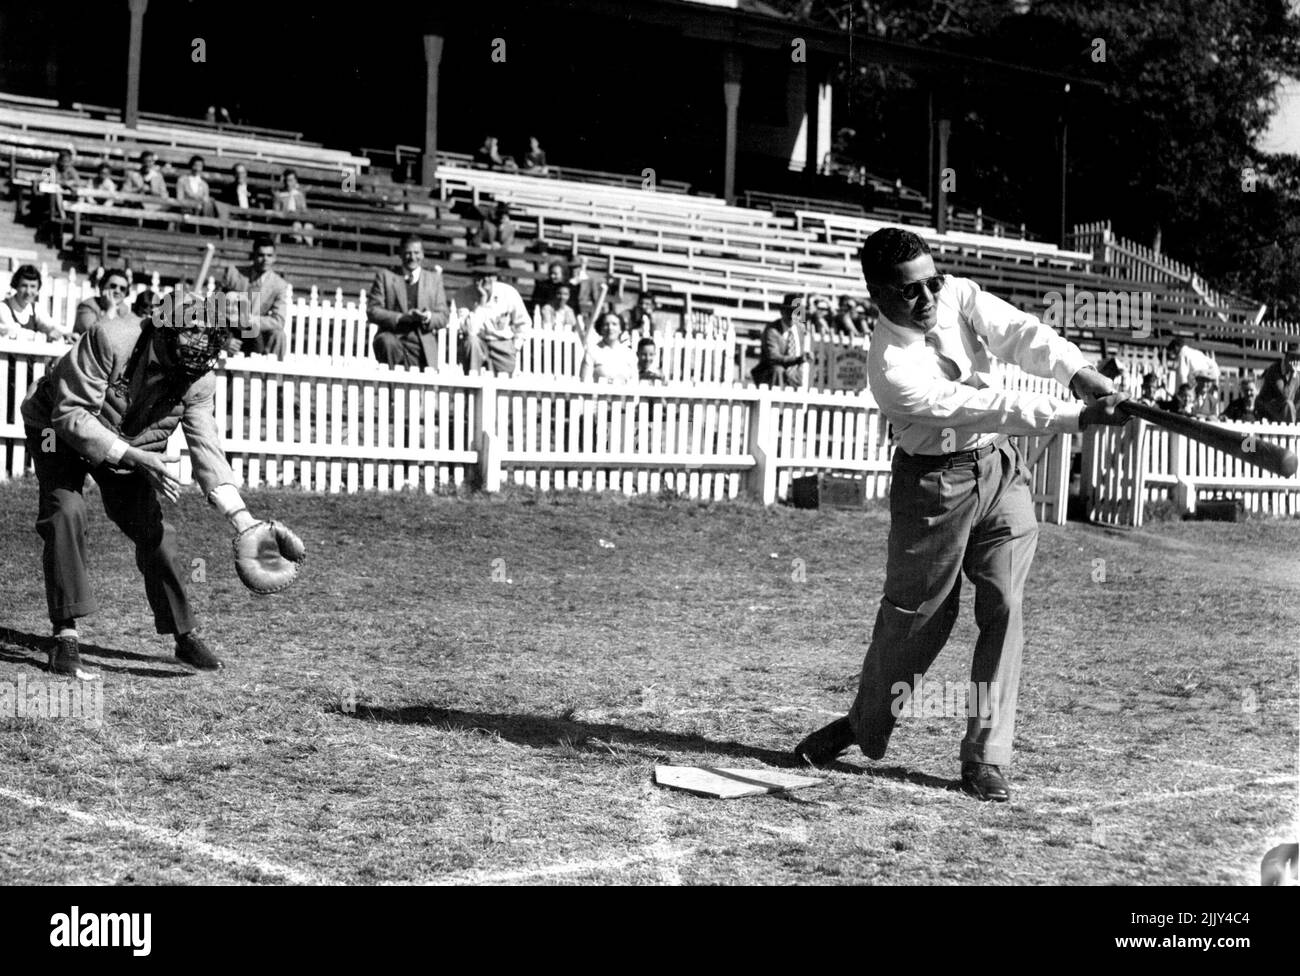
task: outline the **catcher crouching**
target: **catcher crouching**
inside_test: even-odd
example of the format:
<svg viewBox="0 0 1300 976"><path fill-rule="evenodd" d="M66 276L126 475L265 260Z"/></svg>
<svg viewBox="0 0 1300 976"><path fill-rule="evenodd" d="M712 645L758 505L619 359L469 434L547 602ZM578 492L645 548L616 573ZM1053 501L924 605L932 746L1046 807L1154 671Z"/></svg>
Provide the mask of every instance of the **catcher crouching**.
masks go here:
<svg viewBox="0 0 1300 976"><path fill-rule="evenodd" d="M176 502L181 487L166 465L179 459L164 455L168 439L179 423L183 429L197 481L211 504L235 527L236 567L243 582L257 592L276 592L291 583L304 553L301 541L279 523L256 521L245 506L220 443L215 415L215 369L231 333L224 322L208 320L202 302L187 300L181 314L142 321L133 317L105 320L91 327L29 392L21 407L39 487L37 531L43 540L43 563L48 609L54 632L48 654L50 671L86 678L79 655L76 620L99 608L87 576L87 507L83 492L87 473L98 483L106 514L133 543L158 634L174 635L176 658L200 670L214 670L223 666L199 634L178 560L176 529L163 515L157 494Z"/></svg>

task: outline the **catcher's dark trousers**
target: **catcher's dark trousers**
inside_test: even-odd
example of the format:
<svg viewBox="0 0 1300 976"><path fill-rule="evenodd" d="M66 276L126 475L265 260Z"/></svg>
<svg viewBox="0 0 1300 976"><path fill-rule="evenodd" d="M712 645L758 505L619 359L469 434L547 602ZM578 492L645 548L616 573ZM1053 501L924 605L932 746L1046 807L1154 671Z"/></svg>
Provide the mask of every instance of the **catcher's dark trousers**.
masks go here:
<svg viewBox="0 0 1300 976"><path fill-rule="evenodd" d="M959 758L999 765L1010 763L1023 643L1022 594L1036 548L1038 529L1025 470L1015 447L1003 438L985 457L948 464L895 452L890 487L891 518L885 588L862 671L859 690L849 716L858 743L869 758L882 759L898 715L901 684L913 688L916 675L924 675L945 644L958 614L962 570L975 586L975 618L979 629L969 679L984 691L986 708L966 710L967 728Z"/></svg>
<svg viewBox="0 0 1300 976"><path fill-rule="evenodd" d="M39 506L36 530L44 541L43 565L49 614L52 622L85 616L98 609L86 572L88 514L83 490L87 473L94 478L100 489L106 514L136 546L136 563L144 577L147 596L159 634L181 634L193 630L196 624L177 565L178 554L175 528L165 520L151 482L140 472L119 473L103 465L94 468L56 437L53 452L43 452L41 432L28 427L25 438L34 463L39 487Z"/></svg>

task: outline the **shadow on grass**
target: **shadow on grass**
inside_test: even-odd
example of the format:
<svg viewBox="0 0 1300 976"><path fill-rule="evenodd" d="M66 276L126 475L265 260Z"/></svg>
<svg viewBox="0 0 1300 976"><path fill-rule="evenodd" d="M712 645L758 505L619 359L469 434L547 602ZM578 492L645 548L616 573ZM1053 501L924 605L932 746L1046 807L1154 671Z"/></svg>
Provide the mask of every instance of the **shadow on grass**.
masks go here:
<svg viewBox="0 0 1300 976"><path fill-rule="evenodd" d="M672 752L703 753L756 760L772 767L818 772L790 752L767 749L734 742L718 742L699 735L639 729L614 724L586 722L560 716L472 712L429 706L375 707L358 705L354 713L347 713L332 705L332 710L366 721L427 725L467 732L478 731L493 733L510 742L535 748L552 748L564 744L594 752L605 752L604 746L639 747L659 753L667 760ZM837 761L829 767L837 771L950 791L960 791L960 781L933 776L899 767L860 766Z"/></svg>
<svg viewBox="0 0 1300 976"><path fill-rule="evenodd" d="M0 627L0 661L28 665L45 672L48 652L46 645L49 636L37 635ZM94 661L86 663L94 669L149 678L172 678L188 676L195 672L181 667L164 670L112 665ZM173 664L171 660L85 643L79 643L80 652L91 657L149 662L160 665ZM19 648L36 653L37 657L15 650Z"/></svg>
<svg viewBox="0 0 1300 976"><path fill-rule="evenodd" d="M613 724L586 722L570 718L522 714L471 712L430 706L374 707L359 705L349 717L370 721L436 726L461 731L482 731L496 734L507 741L535 748L551 748L565 744L595 752L607 751L600 745L641 747L661 753L680 752L708 753L754 759L771 766L793 768L798 764L792 753L750 746L734 742L717 742L699 735L637 729Z"/></svg>

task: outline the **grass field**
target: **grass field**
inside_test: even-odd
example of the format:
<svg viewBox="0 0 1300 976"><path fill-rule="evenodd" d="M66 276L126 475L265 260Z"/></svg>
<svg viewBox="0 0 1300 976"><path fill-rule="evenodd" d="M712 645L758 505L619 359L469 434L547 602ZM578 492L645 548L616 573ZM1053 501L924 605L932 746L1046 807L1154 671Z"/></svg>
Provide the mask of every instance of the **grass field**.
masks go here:
<svg viewBox="0 0 1300 976"><path fill-rule="evenodd" d="M554 882L559 883L1258 883L1258 860L1273 843L1295 839L1300 522L1158 523L1141 532L1044 527L1027 599L1028 637L1011 805L981 805L956 790L962 718L904 719L883 763L849 752L819 786L787 795L717 802L651 785L655 763L791 767L790 746L847 707L881 589L888 514L767 510L743 504L515 494L497 497L250 495L254 514L277 515L299 531L310 548L304 579L283 596L254 599L234 579L225 527L191 491L177 513L185 556L206 561L193 596L229 667L199 675L173 661L169 641L154 635L131 552L92 498L92 572L105 609L81 622L86 661L103 672L104 724L42 718L0 719L0 883ZM45 621L32 481L0 485L0 554L6 597L0 628L0 682L43 681ZM968 585L961 620L931 676L965 681L974 631Z"/></svg>

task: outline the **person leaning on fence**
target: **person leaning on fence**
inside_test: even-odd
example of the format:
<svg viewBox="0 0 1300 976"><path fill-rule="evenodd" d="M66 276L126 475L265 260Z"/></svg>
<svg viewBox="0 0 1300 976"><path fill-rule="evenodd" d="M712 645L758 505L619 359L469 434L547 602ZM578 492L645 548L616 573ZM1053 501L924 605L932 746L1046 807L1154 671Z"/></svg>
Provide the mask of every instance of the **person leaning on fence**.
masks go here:
<svg viewBox="0 0 1300 976"><path fill-rule="evenodd" d="M802 331L804 323L804 307L801 295L790 293L783 298L779 318L765 327L761 338L759 362L751 372L755 385L777 387L802 387L804 364L811 361L811 355L802 348Z"/></svg>
<svg viewBox="0 0 1300 976"><path fill-rule="evenodd" d="M982 290L974 280L938 274L928 245L915 233L889 227L871 234L860 253L863 275L882 312L868 355L868 382L883 417L892 424L894 445L889 496L891 518L884 587L856 696L848 715L813 733L794 749L797 757L822 766L856 742L870 759L882 759L904 702L946 644L959 612L962 571L975 586L975 616L979 631L970 668L973 687L984 690L978 711L970 710L960 751L962 789L981 800L1007 801L1011 793L1001 769L1011 760L1023 643L1023 593L1039 532L1024 461L1008 436L1046 433L1075 434L1089 424L1123 425L1128 415L1115 409L1124 398L1089 364L1082 351L1031 315ZM993 357L1040 377L1053 378L1086 402L998 388Z"/></svg>
<svg viewBox="0 0 1300 976"><path fill-rule="evenodd" d="M1297 423L1300 412L1300 343L1291 342L1286 348L1281 358L1267 367L1262 375L1255 408L1258 419L1267 421L1283 423Z"/></svg>
<svg viewBox="0 0 1300 976"><path fill-rule="evenodd" d="M1224 413L1225 418L1230 421L1245 422L1255 421L1256 395L1256 388L1254 382L1249 379L1243 379L1239 387L1239 395L1230 401Z"/></svg>
<svg viewBox="0 0 1300 976"><path fill-rule="evenodd" d="M130 280L126 272L118 269L107 270L100 268L99 296L80 303L76 309L73 331L74 336L79 336L95 324L119 318L133 317L127 297L130 286Z"/></svg>
<svg viewBox="0 0 1300 976"><path fill-rule="evenodd" d="M453 297L457 308L461 363L468 373L474 374L487 366L495 374L511 375L516 371L518 354L530 332L531 320L521 297L514 287L498 280L497 268L480 259L472 267L472 281L457 291Z"/></svg>
<svg viewBox="0 0 1300 976"><path fill-rule="evenodd" d="M14 293L0 303L0 338L17 339L38 334L51 341L65 341L71 338L69 331L61 328L41 312L39 295L42 282L41 274L35 266L26 263L15 271L9 282Z"/></svg>
<svg viewBox="0 0 1300 976"><path fill-rule="evenodd" d="M647 383L660 383L666 381L658 366L658 349L654 338L644 337L637 343L636 358L639 381Z"/></svg>
<svg viewBox="0 0 1300 976"><path fill-rule="evenodd" d="M400 243L402 266L395 270L379 270L376 274L367 296L367 319L379 328L371 346L378 361L391 366L405 366L409 368L436 368L439 362L437 350L437 332L448 325L449 309L440 269L425 267L422 242L417 236L407 235Z"/></svg>
<svg viewBox="0 0 1300 976"><path fill-rule="evenodd" d="M1216 362L1205 353L1188 345L1182 338L1176 337L1169 343L1167 351L1175 377L1175 388L1184 384L1194 384L1198 377L1205 376L1217 383L1220 378L1220 369Z"/></svg>
<svg viewBox="0 0 1300 976"><path fill-rule="evenodd" d="M628 344L622 341L625 330L621 316L612 311L600 316L596 330L601 339L588 347L581 367L580 376L584 382L627 383L636 382L639 373L637 357Z"/></svg>
<svg viewBox="0 0 1300 976"><path fill-rule="evenodd" d="M226 307L232 333L240 339L240 348L244 353L272 355L283 361L288 349L286 327L291 291L289 283L273 270L276 258L276 245L270 237L263 235L254 239L250 254L250 265L242 268L231 265L225 271L220 288L228 297Z"/></svg>

